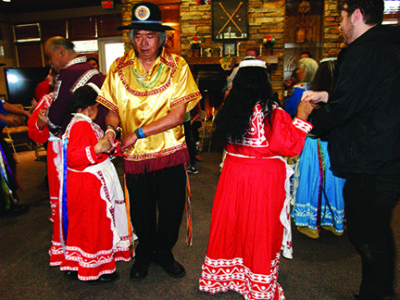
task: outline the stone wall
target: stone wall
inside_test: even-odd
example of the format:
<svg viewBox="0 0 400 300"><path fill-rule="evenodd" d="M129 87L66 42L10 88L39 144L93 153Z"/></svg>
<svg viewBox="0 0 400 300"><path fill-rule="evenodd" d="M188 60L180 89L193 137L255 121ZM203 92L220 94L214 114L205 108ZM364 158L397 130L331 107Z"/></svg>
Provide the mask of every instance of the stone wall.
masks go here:
<svg viewBox="0 0 400 300"><path fill-rule="evenodd" d="M344 46L343 42L343 38L340 32L339 25L340 27L340 16L337 12L337 1L333 0L325 0L324 9L325 13L324 18L324 30L323 41L322 58L332 57L336 57L340 51L340 49Z"/></svg>

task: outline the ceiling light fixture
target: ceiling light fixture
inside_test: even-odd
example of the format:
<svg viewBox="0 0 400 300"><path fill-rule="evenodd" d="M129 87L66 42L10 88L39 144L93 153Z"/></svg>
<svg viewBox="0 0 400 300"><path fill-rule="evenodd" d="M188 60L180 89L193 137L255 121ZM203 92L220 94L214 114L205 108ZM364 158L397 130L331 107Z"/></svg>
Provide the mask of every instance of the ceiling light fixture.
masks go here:
<svg viewBox="0 0 400 300"><path fill-rule="evenodd" d="M4 2L11 2L11 0L1 0Z"/></svg>

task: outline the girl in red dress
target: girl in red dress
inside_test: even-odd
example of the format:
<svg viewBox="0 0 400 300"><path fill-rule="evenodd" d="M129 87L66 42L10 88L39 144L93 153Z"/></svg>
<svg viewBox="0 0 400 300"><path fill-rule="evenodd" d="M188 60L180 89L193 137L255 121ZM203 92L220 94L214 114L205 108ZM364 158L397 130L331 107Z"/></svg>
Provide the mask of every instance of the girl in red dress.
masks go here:
<svg viewBox="0 0 400 300"><path fill-rule="evenodd" d="M216 134L225 142L226 157L215 196L212 214L209 243L200 281L200 290L212 293L233 290L243 295L245 299L285 299L283 291L277 280L281 248L284 256L291 258L291 252L289 178L291 174L284 157L298 155L302 150L307 133L312 129L312 125L305 121L313 108L311 103L300 102L297 115L294 120L273 101L272 90L265 64L259 60L246 60L241 62L231 90L225 101L225 105L216 117Z"/></svg>
<svg viewBox="0 0 400 300"><path fill-rule="evenodd" d="M112 148L108 140L103 138L103 133L99 126L93 122L98 112L98 105L96 101L98 88L90 84L77 88L73 95L71 111L76 112L69 125L63 137L63 180L61 180L60 211L61 240L64 258L59 268L71 276L77 276L79 280L107 282L115 280L119 277L116 271L116 261L129 261L131 257L128 223L124 196L115 167L110 160L109 155L105 153Z"/></svg>

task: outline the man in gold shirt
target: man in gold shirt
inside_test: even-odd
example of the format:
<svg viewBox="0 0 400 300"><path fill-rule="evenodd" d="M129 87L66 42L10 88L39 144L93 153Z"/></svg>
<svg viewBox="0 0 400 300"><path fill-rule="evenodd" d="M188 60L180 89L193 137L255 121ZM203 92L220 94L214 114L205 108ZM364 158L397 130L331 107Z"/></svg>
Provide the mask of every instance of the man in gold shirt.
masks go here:
<svg viewBox="0 0 400 300"><path fill-rule="evenodd" d="M177 240L183 211L185 206L186 188L186 180L185 163L189 158L182 124L184 119L185 112L190 111L200 99L201 95L185 60L178 55L169 53L164 47L166 39L166 30L174 30L170 27L162 25L160 8L151 2L139 2L132 8L132 21L130 25L118 27L118 30L130 29L129 36L134 46L126 55L117 59L112 65L99 95L98 101L110 110L106 118L107 129L106 135L112 143L115 143L116 129L119 125L122 130L122 139L121 150L124 151L126 180L129 195L131 218L139 243L135 251L136 257L130 273L131 278L136 280L146 278L150 261L155 261L172 277L181 277L185 275L185 268L173 258L172 249Z"/></svg>

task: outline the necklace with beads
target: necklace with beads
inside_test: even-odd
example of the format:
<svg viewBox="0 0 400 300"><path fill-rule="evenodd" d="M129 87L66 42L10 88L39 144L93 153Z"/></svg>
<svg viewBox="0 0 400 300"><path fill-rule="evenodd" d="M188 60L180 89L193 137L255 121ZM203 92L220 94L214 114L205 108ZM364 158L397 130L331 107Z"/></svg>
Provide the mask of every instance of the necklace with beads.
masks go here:
<svg viewBox="0 0 400 300"><path fill-rule="evenodd" d="M147 89L147 88L151 88L159 83L164 66L161 62L159 65L159 67L155 77L150 83L146 84L143 83L144 80L145 82L147 75L148 74L142 75L140 75L138 74L136 69L132 67L131 68L136 81L140 86Z"/></svg>

